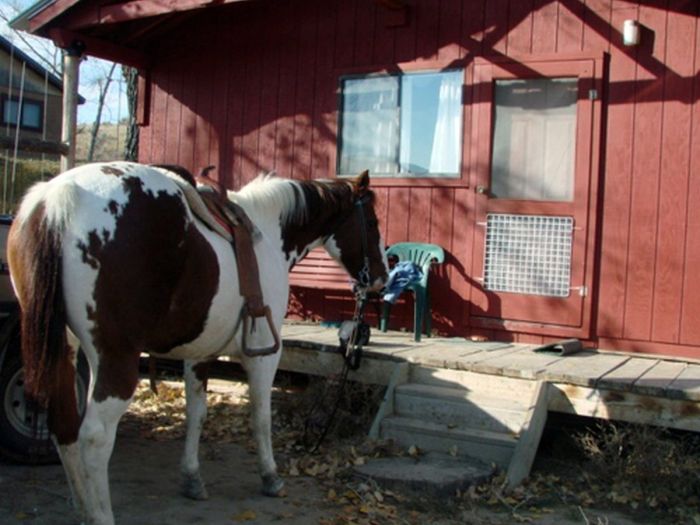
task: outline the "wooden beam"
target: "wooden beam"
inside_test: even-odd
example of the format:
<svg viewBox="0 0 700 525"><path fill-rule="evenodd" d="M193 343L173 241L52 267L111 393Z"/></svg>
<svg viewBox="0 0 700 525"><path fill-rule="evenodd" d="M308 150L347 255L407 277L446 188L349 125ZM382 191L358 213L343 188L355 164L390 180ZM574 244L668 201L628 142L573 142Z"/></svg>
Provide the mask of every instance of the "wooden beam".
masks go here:
<svg viewBox="0 0 700 525"><path fill-rule="evenodd" d="M382 401L371 426L368 436L371 439L379 439L381 424L382 420L390 415L394 414L394 402L395 390L397 386L407 383L410 375L410 363L404 362L395 363L395 368L391 375Z"/></svg>
<svg viewBox="0 0 700 525"><path fill-rule="evenodd" d="M696 432L700 432L700 402L689 400L670 399L648 395L579 386L562 383L551 383L549 387L549 410L558 412L610 420L617 420L640 424L647 424Z"/></svg>
<svg viewBox="0 0 700 525"><path fill-rule="evenodd" d="M111 24L176 13L240 2L245 0L130 0L124 2L105 5L87 5L83 7L79 6L73 14L69 14L63 26L75 30L98 25Z"/></svg>
<svg viewBox="0 0 700 525"><path fill-rule="evenodd" d="M47 31L48 37L52 39L58 47L69 49L77 45L84 46L83 52L87 54L141 69L147 69L150 61L145 54L137 50L121 46L107 41L84 35L63 29L55 28Z"/></svg>
<svg viewBox="0 0 700 525"><path fill-rule="evenodd" d="M61 173L75 166L75 160L77 129L77 113L80 58L80 52L74 52L70 51L63 54L63 82L64 88L62 102L62 115L61 138L62 142L68 146L67 152L61 155L60 164Z"/></svg>
<svg viewBox="0 0 700 525"><path fill-rule="evenodd" d="M529 476L536 454L547 418L548 408L548 388L546 382L538 381L533 392L531 402L506 475L507 483L507 490L512 490L518 486Z"/></svg>
<svg viewBox="0 0 700 525"><path fill-rule="evenodd" d="M45 141L40 139L28 138L20 138L18 141L18 150L25 152L32 152L49 154L64 155L68 152L68 145L62 142L50 141ZM0 136L0 149L14 149L15 142L14 137Z"/></svg>

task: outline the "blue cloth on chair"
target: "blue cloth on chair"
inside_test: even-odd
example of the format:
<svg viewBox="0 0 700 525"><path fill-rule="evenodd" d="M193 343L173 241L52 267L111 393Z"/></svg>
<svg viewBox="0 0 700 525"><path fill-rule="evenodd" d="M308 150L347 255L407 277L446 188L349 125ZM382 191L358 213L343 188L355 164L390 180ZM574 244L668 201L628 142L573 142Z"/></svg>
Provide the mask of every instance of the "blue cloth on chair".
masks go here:
<svg viewBox="0 0 700 525"><path fill-rule="evenodd" d="M421 268L411 261L401 261L396 264L393 269L389 272L389 276L384 291L383 300L393 304L406 287L413 283L420 281L423 275Z"/></svg>

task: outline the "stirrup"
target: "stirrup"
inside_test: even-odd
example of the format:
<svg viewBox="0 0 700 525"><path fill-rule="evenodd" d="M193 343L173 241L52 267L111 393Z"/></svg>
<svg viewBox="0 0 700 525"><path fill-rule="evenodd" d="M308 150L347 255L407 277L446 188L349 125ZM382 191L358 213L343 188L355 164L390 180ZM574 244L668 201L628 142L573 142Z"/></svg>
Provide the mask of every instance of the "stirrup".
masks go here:
<svg viewBox="0 0 700 525"><path fill-rule="evenodd" d="M267 305L263 307L262 315L253 316L250 311L250 310L246 304L242 317L242 351L246 356L255 357L269 355L276 353L280 347L280 341L279 336L274 326L270 309ZM246 339L249 327L249 319L253 319L253 324L255 319L263 317L267 320L268 326L274 338L274 342L272 346L255 349L248 349Z"/></svg>

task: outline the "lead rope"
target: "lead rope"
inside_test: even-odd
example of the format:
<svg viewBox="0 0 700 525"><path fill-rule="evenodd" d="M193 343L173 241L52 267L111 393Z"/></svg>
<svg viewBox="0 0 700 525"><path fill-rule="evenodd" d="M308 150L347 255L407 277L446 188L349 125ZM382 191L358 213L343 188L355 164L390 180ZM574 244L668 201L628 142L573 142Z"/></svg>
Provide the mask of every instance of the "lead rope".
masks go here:
<svg viewBox="0 0 700 525"><path fill-rule="evenodd" d="M362 344L359 338L361 325L364 319L364 309L367 301L366 290L370 283L369 263L366 224L364 213L364 197L354 202L359 215L361 235L361 244L363 252L363 266L358 275L359 286L355 294L356 302L353 317L353 328L345 350L343 368L340 375L340 380L332 410L324 423L321 433L313 447L309 447L309 433L313 415L318 410L326 396L327 388L324 388L323 396L319 396L307 415L305 421L302 442L307 453L314 453L318 450L328 433L338 410L342 394L345 388L348 374L350 370L357 370L360 365L362 354Z"/></svg>
<svg viewBox="0 0 700 525"><path fill-rule="evenodd" d="M304 425L304 432L302 438L302 442L306 452L312 454L317 452L328 433L336 416L350 370L357 370L360 365L362 354L362 344L358 337L360 333L359 328L363 322L365 305L367 300L366 294L363 290L356 292L356 303L353 318L353 328L344 355L344 362L332 410L324 422L322 431L312 448L309 444L310 425L315 412L321 407L322 402L326 397L328 386L324 388L323 395L319 396L307 414Z"/></svg>

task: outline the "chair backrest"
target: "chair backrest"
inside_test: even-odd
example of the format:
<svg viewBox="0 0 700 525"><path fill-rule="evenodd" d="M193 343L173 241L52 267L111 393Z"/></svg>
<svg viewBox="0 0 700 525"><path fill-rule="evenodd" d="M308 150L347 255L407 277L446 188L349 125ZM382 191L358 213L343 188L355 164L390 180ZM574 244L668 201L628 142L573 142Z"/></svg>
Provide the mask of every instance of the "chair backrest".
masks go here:
<svg viewBox="0 0 700 525"><path fill-rule="evenodd" d="M399 261L411 261L420 267L423 273L423 277L420 281L425 285L427 281L431 263L444 263L444 249L436 244L424 243L401 242L390 246L387 250L387 256L393 256L397 257Z"/></svg>

